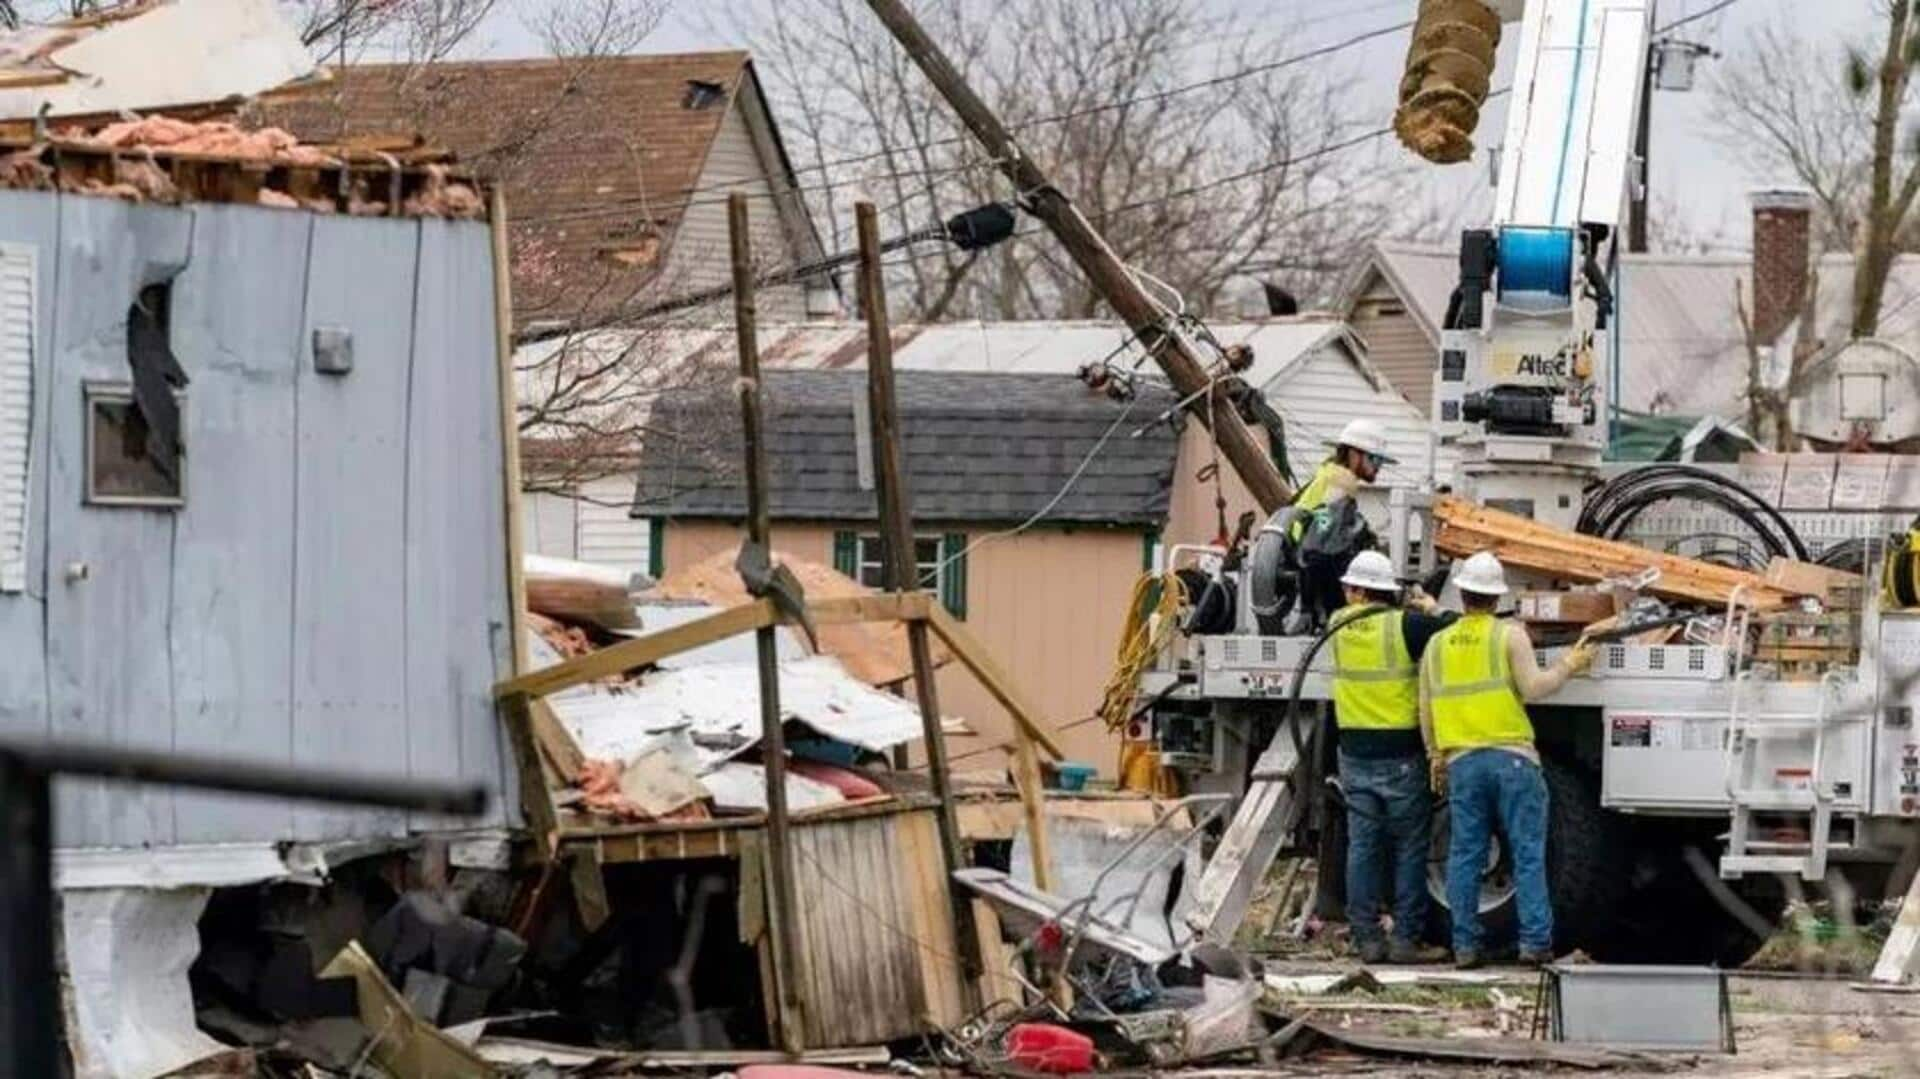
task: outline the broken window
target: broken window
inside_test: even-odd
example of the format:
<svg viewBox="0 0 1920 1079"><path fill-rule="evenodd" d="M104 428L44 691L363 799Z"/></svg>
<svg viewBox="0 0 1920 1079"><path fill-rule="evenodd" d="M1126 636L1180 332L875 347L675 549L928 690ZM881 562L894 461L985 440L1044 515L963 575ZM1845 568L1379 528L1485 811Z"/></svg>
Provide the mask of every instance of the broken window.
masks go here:
<svg viewBox="0 0 1920 1079"><path fill-rule="evenodd" d="M122 383L85 385L87 476L85 500L94 505L178 506L184 503L182 472L177 458L164 468L152 452L154 434L144 412L136 402L132 386ZM176 422L181 414L179 397L168 391Z"/></svg>
<svg viewBox="0 0 1920 1079"><path fill-rule="evenodd" d="M687 80L687 88L682 101L682 107L691 110L706 109L719 103L725 96L724 87L719 84L702 80Z"/></svg>
<svg viewBox="0 0 1920 1079"><path fill-rule="evenodd" d="M126 339L130 381L125 383L89 383L85 386L86 502L105 505L178 506L184 502L184 447L180 392L189 380L170 349L171 284L170 280L142 286L128 311Z"/></svg>

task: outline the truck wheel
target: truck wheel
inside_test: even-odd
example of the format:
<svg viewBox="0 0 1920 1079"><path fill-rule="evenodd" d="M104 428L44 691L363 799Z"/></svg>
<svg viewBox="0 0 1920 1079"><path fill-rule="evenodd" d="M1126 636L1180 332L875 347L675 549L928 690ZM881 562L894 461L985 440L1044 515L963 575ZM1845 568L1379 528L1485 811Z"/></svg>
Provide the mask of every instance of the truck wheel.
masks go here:
<svg viewBox="0 0 1920 1079"><path fill-rule="evenodd" d="M1753 876L1724 883L1744 910L1735 912L1704 885L1686 857L1686 844L1642 847L1640 863L1631 875L1635 882L1622 899L1614 928L1587 950L1602 962L1716 965L1726 969L1738 968L1760 950L1768 938L1748 923L1755 919L1769 927L1777 926L1786 907L1786 894L1777 877ZM1695 845L1711 865L1719 844L1709 836L1708 842Z"/></svg>
<svg viewBox="0 0 1920 1079"><path fill-rule="evenodd" d="M1542 766L1549 793L1549 822L1546 858L1549 891L1554 912L1556 950L1563 952L1587 948L1609 930L1624 884L1619 868L1625 853L1625 829L1617 816L1601 809L1593 782L1581 771L1548 758ZM1479 919L1486 950L1496 955L1514 949L1517 940L1518 920L1510 857L1504 837L1496 835L1482 880ZM1450 827L1446 801L1436 805L1428 879L1431 908L1427 937L1432 944L1451 945L1451 914L1447 906L1445 876Z"/></svg>

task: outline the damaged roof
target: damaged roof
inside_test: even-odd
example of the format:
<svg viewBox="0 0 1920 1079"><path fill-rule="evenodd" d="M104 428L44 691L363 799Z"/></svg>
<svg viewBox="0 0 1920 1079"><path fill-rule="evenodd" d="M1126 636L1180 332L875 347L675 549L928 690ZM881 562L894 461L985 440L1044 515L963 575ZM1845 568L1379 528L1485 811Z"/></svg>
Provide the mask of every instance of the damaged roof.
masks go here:
<svg viewBox="0 0 1920 1079"><path fill-rule="evenodd" d="M53 117L155 110L205 104L263 93L315 74L317 66L298 35L271 0L152 0L115 6L80 18L0 33L0 119L27 119L44 114Z"/></svg>
<svg viewBox="0 0 1920 1079"><path fill-rule="evenodd" d="M504 185L516 247L515 298L522 319L564 318L629 301L659 268L690 203L703 200L697 190L713 146L737 97L761 101L748 54L740 50L591 58L352 65L333 69L331 83L259 103L260 118L315 143L409 135L422 144L446 148L483 177ZM767 167L777 173L791 168L782 160Z"/></svg>
<svg viewBox="0 0 1920 1079"><path fill-rule="evenodd" d="M1177 451L1177 437L1165 423L1130 437L1174 403L1169 390L1144 384L1137 399L1125 404L1088 389L1076 375L901 370L895 374L913 515L922 522L1019 522L1044 510L1051 522L1157 526L1166 517ZM853 370L772 370L764 372L773 517L785 519L854 521L874 518L876 502L870 479L863 485L856 447L864 444L866 372ZM640 464L634 515L739 519L745 514L737 404L728 386L675 391L658 403Z"/></svg>

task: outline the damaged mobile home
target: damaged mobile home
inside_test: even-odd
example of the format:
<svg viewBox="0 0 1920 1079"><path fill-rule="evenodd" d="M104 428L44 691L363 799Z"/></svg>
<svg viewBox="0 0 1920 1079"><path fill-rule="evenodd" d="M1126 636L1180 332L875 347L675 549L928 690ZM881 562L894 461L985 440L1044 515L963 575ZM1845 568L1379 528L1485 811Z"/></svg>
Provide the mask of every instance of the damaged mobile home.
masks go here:
<svg viewBox="0 0 1920 1079"><path fill-rule="evenodd" d="M260 765L470 781L498 793L513 783L489 688L512 670L507 459L496 343L494 246L478 193L443 167L370 162L283 136L154 118L20 136L0 152L0 622L0 708L8 738L202 756ZM53 788L54 879L64 917L69 1043L79 1075L156 1075L221 1047L198 1032L185 972L199 950L195 926L213 889L288 878L319 879L355 852L410 843L423 834L506 827L514 800L496 797L486 817L472 821L217 795L184 788L60 779ZM136 17L83 38L100 48L147 19ZM148 11L214 15L206 4Z"/></svg>

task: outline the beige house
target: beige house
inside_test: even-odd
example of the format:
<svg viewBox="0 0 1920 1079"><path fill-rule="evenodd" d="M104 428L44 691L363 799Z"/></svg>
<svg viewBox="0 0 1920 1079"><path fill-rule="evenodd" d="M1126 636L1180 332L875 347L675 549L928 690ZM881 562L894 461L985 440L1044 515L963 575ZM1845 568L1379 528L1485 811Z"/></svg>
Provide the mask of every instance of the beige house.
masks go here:
<svg viewBox="0 0 1920 1079"><path fill-rule="evenodd" d="M901 325L894 335L925 568L930 586L974 627L1038 699L1075 757L1111 772L1118 744L1091 717L1112 667L1118 634L1134 581L1170 544L1206 544L1219 535L1218 494L1228 527L1256 505L1228 467L1214 473L1211 441L1197 423L1155 423L1174 401L1157 372L1117 322L1077 321ZM778 439L773 478L776 547L879 584L871 488L861 486L855 440L863 427L854 402L864 394L865 328L861 323L762 325L759 337L777 410L769 424ZM1342 322L1322 316L1213 323L1219 341L1252 346L1255 363L1242 375L1280 415L1287 460L1303 478L1327 454L1327 441L1349 419L1365 414L1385 423L1397 464L1385 482L1419 487L1428 473L1426 423L1371 365L1360 342ZM738 545L742 505L737 486L723 482L710 495L693 490L737 471L737 416L730 397L701 411L671 400L655 426L679 424L689 437L675 446L649 445L633 512L650 523L656 575ZM943 707L987 730L989 744L1008 733L1005 716L963 673L942 676ZM712 359L717 390L729 381L730 329L690 333L677 343L681 356ZM1120 402L1087 390L1078 375L1083 365L1103 362L1136 378L1137 397ZM914 448L916 418L952 427L933 450ZM1384 519L1385 490L1364 496L1368 511ZM1039 513L1035 524L1015 536L982 541ZM820 464L826 444L836 447L831 470ZM955 754L969 754L983 743L955 743ZM783 387L789 412L777 412Z"/></svg>
<svg viewBox="0 0 1920 1079"><path fill-rule="evenodd" d="M901 371L898 384L904 451L917 533L916 561L923 586L972 628L1040 706L1073 758L1111 772L1118 746L1093 716L1118 638L1128 591L1145 567L1169 508L1178 440L1165 424L1129 438L1133 427L1172 405L1171 395L1150 389L1130 407L1090 390L1075 376ZM771 370L766 378L774 547L782 554L826 564L870 586L884 585L866 424L864 372L841 370ZM664 402L641 458L635 511L653 521L663 573L739 546L746 503L740 478L737 406L725 387L710 393L688 391ZM939 676L943 712L966 719L979 736L954 739L951 753L976 768L994 768L1012 731L1010 719L966 673L950 667Z"/></svg>

